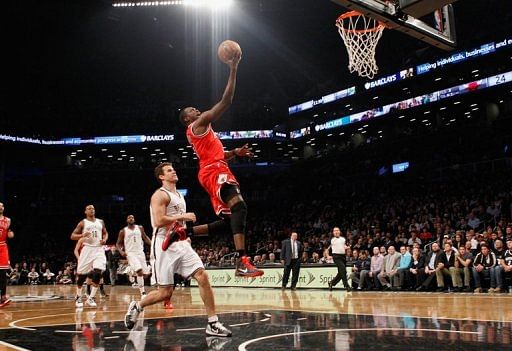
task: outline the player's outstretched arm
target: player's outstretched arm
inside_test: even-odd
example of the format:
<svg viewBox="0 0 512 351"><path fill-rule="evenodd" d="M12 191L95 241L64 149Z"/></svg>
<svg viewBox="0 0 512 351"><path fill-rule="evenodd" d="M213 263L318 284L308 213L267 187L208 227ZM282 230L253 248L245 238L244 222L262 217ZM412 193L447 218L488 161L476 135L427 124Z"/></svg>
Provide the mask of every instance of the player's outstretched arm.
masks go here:
<svg viewBox="0 0 512 351"><path fill-rule="evenodd" d="M196 123L197 126L201 126L206 127L212 122L213 122L222 116L222 115L230 106L232 102L234 96L236 85L237 70L239 62L240 62L241 56L237 56L229 63L230 73L226 87L223 94L222 99L209 110L203 112L200 116Z"/></svg>
<svg viewBox="0 0 512 351"><path fill-rule="evenodd" d="M228 161L232 159L236 156L244 157L248 157L250 158L254 156L252 150L247 143L242 146L243 147L236 148L232 150L226 151L224 153L224 159Z"/></svg>

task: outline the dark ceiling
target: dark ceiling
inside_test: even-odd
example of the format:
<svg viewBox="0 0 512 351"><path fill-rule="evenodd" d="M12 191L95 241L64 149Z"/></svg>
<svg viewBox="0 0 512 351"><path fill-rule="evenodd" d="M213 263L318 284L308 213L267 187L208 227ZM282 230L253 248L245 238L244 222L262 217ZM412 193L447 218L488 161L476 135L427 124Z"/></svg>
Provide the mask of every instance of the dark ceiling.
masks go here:
<svg viewBox="0 0 512 351"><path fill-rule="evenodd" d="M346 51L333 23L344 9L328 0L237 0L228 17L214 16L210 12L187 10L182 6L139 8L112 8L110 1L82 0L35 1L31 0L8 5L13 19L6 34L14 41L13 49L9 54L13 60L7 84L2 89L3 100L1 118L9 124L23 123L27 131L27 121L32 121L28 128L37 129L39 125L57 123L63 118L70 119L69 135L74 135L73 120L87 116L92 123L102 123L125 110L143 110L149 105L163 106L164 117L172 115L177 108L192 104L204 109L220 97L228 70L215 57L216 45L228 37L241 43L244 54L240 67L235 109L239 113L269 105L275 113L268 121L261 120L262 128L270 128L286 118L286 106L339 89L347 87L361 79L348 72ZM465 0L454 3L460 48L470 47L512 34L512 13L509 0ZM378 46L377 57L381 72L393 72L406 65L423 61L443 53L403 34L387 30Z"/></svg>

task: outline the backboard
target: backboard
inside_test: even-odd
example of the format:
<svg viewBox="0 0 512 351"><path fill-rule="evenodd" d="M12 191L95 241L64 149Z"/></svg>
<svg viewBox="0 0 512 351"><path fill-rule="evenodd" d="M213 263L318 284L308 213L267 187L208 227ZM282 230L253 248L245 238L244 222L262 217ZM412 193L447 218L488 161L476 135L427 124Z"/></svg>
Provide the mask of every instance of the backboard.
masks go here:
<svg viewBox="0 0 512 351"><path fill-rule="evenodd" d="M395 0L391 1L373 0L330 0L349 10L354 10L359 12L366 16L371 17L385 24L387 28L397 30L444 50L453 50L456 46L456 39L453 7L450 5L457 0Z"/></svg>

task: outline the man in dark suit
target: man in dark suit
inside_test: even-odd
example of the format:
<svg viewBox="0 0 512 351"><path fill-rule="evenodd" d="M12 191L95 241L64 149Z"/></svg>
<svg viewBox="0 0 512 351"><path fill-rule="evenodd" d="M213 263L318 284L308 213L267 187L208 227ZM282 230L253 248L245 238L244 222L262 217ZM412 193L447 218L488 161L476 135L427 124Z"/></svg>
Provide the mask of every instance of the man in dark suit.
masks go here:
<svg viewBox="0 0 512 351"><path fill-rule="evenodd" d="M300 268L300 259L304 250L303 244L297 240L298 235L296 232L292 232L290 238L283 240L282 244L281 255L281 261L284 266L284 269L282 285L282 289L285 289L289 279L290 271L292 271L292 276L291 289L296 291L296 285L298 280Z"/></svg>

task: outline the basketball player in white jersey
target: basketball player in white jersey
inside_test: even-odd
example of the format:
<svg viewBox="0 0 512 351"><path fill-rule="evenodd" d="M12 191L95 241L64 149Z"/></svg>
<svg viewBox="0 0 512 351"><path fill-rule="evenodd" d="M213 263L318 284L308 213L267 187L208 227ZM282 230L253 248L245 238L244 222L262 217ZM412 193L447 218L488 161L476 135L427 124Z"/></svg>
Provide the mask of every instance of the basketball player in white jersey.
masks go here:
<svg viewBox="0 0 512 351"><path fill-rule="evenodd" d="M91 293L85 302L92 307L96 307L95 297L103 272L106 268L106 258L103 246L106 242L108 238L108 234L103 220L99 219L95 217L95 209L93 205L86 205L85 210L86 218L79 222L71 235L71 240L79 240L83 238L83 247L80 253L77 268L77 293L75 304L77 308L83 308L82 293L82 288L84 283L88 276L92 281Z"/></svg>
<svg viewBox="0 0 512 351"><path fill-rule="evenodd" d="M155 168L155 176L162 185L159 189L155 191L151 198L150 212L153 229L152 246L152 272L159 289L151 291L141 302L131 301L125 319L125 325L128 329L132 329L137 321L139 315L145 307L171 298L173 292L174 274L177 273L186 278L192 277L197 280L201 297L204 303L208 317L208 323L205 331L207 335L229 337L232 333L219 321L215 311L215 304L213 292L203 264L197 253L192 248L186 234L177 241L173 242L166 250L161 249L168 228L177 222L186 227L186 221L196 222L196 217L194 213L186 212L186 204L183 196L177 191L176 186L178 179L177 175L171 163L162 163Z"/></svg>
<svg viewBox="0 0 512 351"><path fill-rule="evenodd" d="M131 268L136 274L137 284L142 298L144 298L146 294L144 286L144 277L149 275L150 271L146 261L146 257L144 251L144 242L150 246L151 246L151 241L145 233L143 226L136 225L134 215L127 215L127 226L120 230L116 245L122 257L126 257Z"/></svg>

